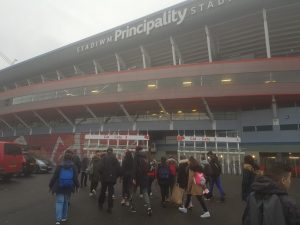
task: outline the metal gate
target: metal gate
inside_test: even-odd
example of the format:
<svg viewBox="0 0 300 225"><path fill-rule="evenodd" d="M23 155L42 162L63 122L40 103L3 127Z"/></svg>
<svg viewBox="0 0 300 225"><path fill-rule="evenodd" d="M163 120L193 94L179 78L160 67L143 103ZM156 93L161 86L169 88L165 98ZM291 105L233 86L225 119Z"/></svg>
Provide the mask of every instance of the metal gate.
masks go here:
<svg viewBox="0 0 300 225"><path fill-rule="evenodd" d="M146 150L148 150L149 136L148 134L141 134L138 132L126 132L128 133L122 132L101 132L94 134L90 133L85 135L85 141L83 150L85 151L90 158L97 152L106 152L108 147L112 147L117 158L121 160L123 157L126 149L134 151L136 146L142 146Z"/></svg>
<svg viewBox="0 0 300 225"><path fill-rule="evenodd" d="M241 161L246 153L241 150L240 145L241 140L238 135L234 136L228 136L227 131L224 137L216 136L205 136L207 135L199 136L195 136L195 132L193 136L180 135L179 132L177 137L178 147L177 151L178 157L179 160L181 155L185 155L188 157L192 156L201 162L203 160L208 160L207 152L211 151L217 155L222 166L223 174L242 174L242 165Z"/></svg>

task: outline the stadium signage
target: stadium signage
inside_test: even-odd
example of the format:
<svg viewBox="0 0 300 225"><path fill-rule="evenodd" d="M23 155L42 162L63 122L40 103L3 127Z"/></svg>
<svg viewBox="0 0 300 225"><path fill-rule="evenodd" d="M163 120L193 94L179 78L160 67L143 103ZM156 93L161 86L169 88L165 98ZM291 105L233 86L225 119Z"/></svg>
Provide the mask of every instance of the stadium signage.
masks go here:
<svg viewBox="0 0 300 225"><path fill-rule="evenodd" d="M115 135L111 134L103 135L99 134L101 135L86 134L85 137L85 139L94 140L141 140L141 141L145 140L149 140L149 136L147 135Z"/></svg>
<svg viewBox="0 0 300 225"><path fill-rule="evenodd" d="M227 143L225 142L232 143L240 143L241 141L240 137L216 137L198 136L182 136L178 135L177 137L177 141L180 142L220 142Z"/></svg>
<svg viewBox="0 0 300 225"><path fill-rule="evenodd" d="M222 6L230 3L236 0L210 0L208 1L194 1L193 6L187 7L180 9L175 9L163 11L159 16L153 19L144 19L143 21L139 22L132 26L128 24L126 27L117 29L113 31L108 35L103 37L103 36L95 40L85 44L77 47L77 53L81 53L86 51L104 46L111 43L115 43L119 41L131 38L137 35L150 35L154 31L161 28L172 24L175 25L181 25L187 18L197 14L203 13L214 8Z"/></svg>

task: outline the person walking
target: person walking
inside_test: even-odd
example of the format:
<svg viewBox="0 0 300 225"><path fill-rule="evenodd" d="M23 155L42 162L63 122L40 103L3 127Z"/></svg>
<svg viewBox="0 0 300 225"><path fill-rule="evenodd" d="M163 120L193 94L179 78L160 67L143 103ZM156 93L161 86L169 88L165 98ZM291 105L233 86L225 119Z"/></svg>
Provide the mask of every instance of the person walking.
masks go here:
<svg viewBox="0 0 300 225"><path fill-rule="evenodd" d="M287 164L280 162L273 162L270 167L266 169L265 174L256 178L252 185L253 192L249 195L246 207L243 214L242 221L242 225L300 225L300 211L294 199L291 198L288 194L288 190L291 184L291 167Z"/></svg>
<svg viewBox="0 0 300 225"><path fill-rule="evenodd" d="M137 146L136 149L133 162L133 192L130 199L131 207L130 207L132 212L136 212L135 203L135 197L137 188L140 187L142 193L144 198L145 203L147 207L147 213L150 217L152 214L152 210L150 200L148 193L148 175L147 177L149 163L148 160L147 155L142 150L144 149L140 146Z"/></svg>
<svg viewBox="0 0 300 225"><path fill-rule="evenodd" d="M167 161L168 167L169 165L170 172L169 185L170 183L169 187L169 191L171 195L172 194L174 186L176 181L177 171L177 160L171 155L170 155Z"/></svg>
<svg viewBox="0 0 300 225"><path fill-rule="evenodd" d="M99 169L100 160L101 156L100 152L96 152L96 153L93 157L89 165L88 170L90 182L90 189L89 196L91 197L96 195L96 192L100 177L99 171L98 167Z"/></svg>
<svg viewBox="0 0 300 225"><path fill-rule="evenodd" d="M99 169L101 185L101 191L99 196L98 203L99 209L103 209L103 205L105 201L105 194L107 190L108 192L108 205L107 212L110 213L112 212L113 204L114 184L115 186L117 178L121 175L120 174L121 170L119 161L117 159L113 153L113 150L110 146L107 150L107 154L100 160Z"/></svg>
<svg viewBox="0 0 300 225"><path fill-rule="evenodd" d="M148 178L148 195L151 196L152 196L152 184L156 177L157 163L155 159L153 157L149 163L149 169L147 174Z"/></svg>
<svg viewBox="0 0 300 225"><path fill-rule="evenodd" d="M220 201L223 202L225 201L225 193L222 186L221 181L221 176L222 168L217 156L210 151L206 154L209 158L209 163L211 167L211 184L209 188L209 193L207 196L208 200L209 199L213 197L213 193L214 185L216 184L217 187L220 194Z"/></svg>
<svg viewBox="0 0 300 225"><path fill-rule="evenodd" d="M156 174L158 184L159 184L161 192L161 203L162 207L166 208L166 200L169 196L170 178L170 169L166 161L167 161L165 157L161 157L161 162L157 169L157 176Z"/></svg>
<svg viewBox="0 0 300 225"><path fill-rule="evenodd" d="M70 203L70 199L71 193L73 193L77 190L79 190L79 185L77 169L72 160L73 155L71 150L67 150L64 154L62 161L56 168L54 173L49 183L49 187L52 192L56 194L56 225L58 225L62 222L67 221L68 217L68 211Z"/></svg>
<svg viewBox="0 0 300 225"><path fill-rule="evenodd" d="M81 188L85 187L87 186L88 170L88 166L90 161L86 154L84 154L84 155L81 162L81 171L80 184Z"/></svg>
<svg viewBox="0 0 300 225"><path fill-rule="evenodd" d="M248 155L244 156L244 162L242 174L242 199L243 201L247 201L248 196L249 196L252 191L252 190L251 186L254 181L256 176L258 173L257 171L258 167L255 163L253 158L251 155Z"/></svg>
<svg viewBox="0 0 300 225"><path fill-rule="evenodd" d="M187 209L191 200L192 195L193 196L197 196L196 197L199 201L204 213L199 217L203 218L208 218L211 216L209 211L208 211L207 207L203 198L203 186L196 183L195 181L195 177L196 173L203 173L203 169L200 166L200 165L196 159L190 156L189 161L189 166L188 179L187 192L187 196L186 201L184 207L179 207L179 211L183 213L187 213Z"/></svg>
<svg viewBox="0 0 300 225"><path fill-rule="evenodd" d="M129 201L131 193L132 186L132 182L133 164L133 158L132 153L128 150L126 150L124 158L122 161L122 198L121 205L124 205L129 206Z"/></svg>

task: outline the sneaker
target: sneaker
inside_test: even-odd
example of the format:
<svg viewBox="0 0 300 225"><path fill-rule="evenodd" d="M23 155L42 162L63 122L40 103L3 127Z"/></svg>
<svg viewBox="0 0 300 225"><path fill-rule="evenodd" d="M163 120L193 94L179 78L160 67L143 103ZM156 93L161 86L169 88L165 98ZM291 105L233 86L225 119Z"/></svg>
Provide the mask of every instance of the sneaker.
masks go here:
<svg viewBox="0 0 300 225"><path fill-rule="evenodd" d="M131 207L130 210L131 212L136 213L136 209L133 207Z"/></svg>
<svg viewBox="0 0 300 225"><path fill-rule="evenodd" d="M187 213L187 208L183 207L179 207L178 210L183 213Z"/></svg>
<svg viewBox="0 0 300 225"><path fill-rule="evenodd" d="M188 207L189 210L192 210L193 206L194 207L192 203L191 201Z"/></svg>
<svg viewBox="0 0 300 225"><path fill-rule="evenodd" d="M130 204L127 200L125 203L126 208L127 207L131 206L130 205Z"/></svg>
<svg viewBox="0 0 300 225"><path fill-rule="evenodd" d="M112 199L116 199L116 197L113 193L112 198Z"/></svg>
<svg viewBox="0 0 300 225"><path fill-rule="evenodd" d="M147 214L148 216L152 216L152 209L149 207L147 210Z"/></svg>
<svg viewBox="0 0 300 225"><path fill-rule="evenodd" d="M199 217L204 218L210 218L210 214L208 210L207 212L204 213Z"/></svg>
<svg viewBox="0 0 300 225"><path fill-rule="evenodd" d="M152 196L153 196L153 193L151 191L149 195Z"/></svg>
<svg viewBox="0 0 300 225"><path fill-rule="evenodd" d="M121 205L124 206L126 202L124 198L123 200L122 198Z"/></svg>
<svg viewBox="0 0 300 225"><path fill-rule="evenodd" d="M66 222L68 220L66 218L61 220L62 222Z"/></svg>
<svg viewBox="0 0 300 225"><path fill-rule="evenodd" d="M143 198L143 194L140 194L139 197L142 198Z"/></svg>
<svg viewBox="0 0 300 225"><path fill-rule="evenodd" d="M96 194L96 190L94 189L93 188L92 192L95 196Z"/></svg>
<svg viewBox="0 0 300 225"><path fill-rule="evenodd" d="M60 225L61 224L58 220L56 223L56 225Z"/></svg>
<svg viewBox="0 0 300 225"><path fill-rule="evenodd" d="M94 195L91 191L89 194L89 197L92 197Z"/></svg>

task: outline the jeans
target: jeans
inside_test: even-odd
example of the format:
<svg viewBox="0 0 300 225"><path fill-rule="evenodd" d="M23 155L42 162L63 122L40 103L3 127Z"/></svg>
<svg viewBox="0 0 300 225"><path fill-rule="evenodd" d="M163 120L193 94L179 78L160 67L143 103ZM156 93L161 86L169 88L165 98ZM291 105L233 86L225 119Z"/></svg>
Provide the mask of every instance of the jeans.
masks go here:
<svg viewBox="0 0 300 225"><path fill-rule="evenodd" d="M149 199L148 191L148 187L146 186L140 186L140 190L143 195L145 203L149 209L150 207L151 209L150 197ZM132 209L133 208L135 208L135 196L137 188L137 187L136 185L133 189L133 191L131 195L130 201Z"/></svg>
<svg viewBox="0 0 300 225"><path fill-rule="evenodd" d="M221 196L221 198L224 198L225 195L224 192L223 188L222 188L220 176L216 177L211 177L211 183L209 191L209 195L212 196L213 194L214 183L215 184L216 184L217 187Z"/></svg>
<svg viewBox="0 0 300 225"><path fill-rule="evenodd" d="M70 201L70 194L61 194L57 193L56 196L56 221L61 221L63 219L67 219L67 217Z"/></svg>

